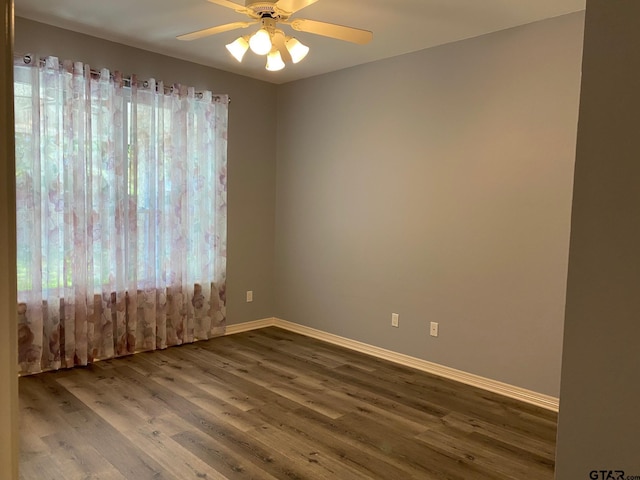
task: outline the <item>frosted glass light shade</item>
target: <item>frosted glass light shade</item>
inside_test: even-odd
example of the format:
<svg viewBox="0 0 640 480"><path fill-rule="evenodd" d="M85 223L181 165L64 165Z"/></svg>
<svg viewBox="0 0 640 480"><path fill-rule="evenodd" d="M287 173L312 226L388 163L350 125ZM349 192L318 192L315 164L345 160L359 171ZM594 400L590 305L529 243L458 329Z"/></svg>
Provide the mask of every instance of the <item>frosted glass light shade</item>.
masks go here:
<svg viewBox="0 0 640 480"><path fill-rule="evenodd" d="M268 54L267 58L267 62L266 69L270 71L277 71L281 70L285 67L285 63L282 59L280 52L274 49Z"/></svg>
<svg viewBox="0 0 640 480"><path fill-rule="evenodd" d="M231 43L226 45L227 50L229 51L238 62L242 62L243 57L249 48L249 44L246 37L240 37Z"/></svg>
<svg viewBox="0 0 640 480"><path fill-rule="evenodd" d="M249 41L249 45L251 49L255 54L260 55L265 55L269 53L272 48L272 44L270 36L266 29L262 28L252 35Z"/></svg>
<svg viewBox="0 0 640 480"><path fill-rule="evenodd" d="M293 63L297 63L304 59L309 52L309 48L300 42L295 38L290 38L286 43L286 47L290 54L292 59Z"/></svg>

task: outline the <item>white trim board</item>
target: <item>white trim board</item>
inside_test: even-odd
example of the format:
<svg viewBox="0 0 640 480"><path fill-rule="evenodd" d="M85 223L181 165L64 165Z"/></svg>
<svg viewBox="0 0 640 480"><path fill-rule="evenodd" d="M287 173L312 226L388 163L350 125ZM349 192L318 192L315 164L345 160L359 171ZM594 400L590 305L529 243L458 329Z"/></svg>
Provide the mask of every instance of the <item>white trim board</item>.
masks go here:
<svg viewBox="0 0 640 480"><path fill-rule="evenodd" d="M556 412L559 410L559 399L554 397L529 390L448 367L357 341L273 317L264 319L226 326L226 336L247 331L274 326L356 351L370 355L412 368L449 379L537 406Z"/></svg>

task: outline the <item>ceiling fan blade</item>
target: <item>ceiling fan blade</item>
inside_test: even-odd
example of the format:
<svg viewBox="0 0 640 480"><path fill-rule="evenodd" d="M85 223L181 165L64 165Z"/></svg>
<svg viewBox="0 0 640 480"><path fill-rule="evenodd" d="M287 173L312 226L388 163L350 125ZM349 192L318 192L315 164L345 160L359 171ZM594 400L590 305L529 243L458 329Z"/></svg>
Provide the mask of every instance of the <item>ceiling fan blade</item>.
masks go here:
<svg viewBox="0 0 640 480"><path fill-rule="evenodd" d="M248 13L249 11L245 6L241 5L238 4L229 0L207 0L211 3L212 3L228 8L235 10L236 12L243 13Z"/></svg>
<svg viewBox="0 0 640 480"><path fill-rule="evenodd" d="M295 30L316 34L341 40L363 45L369 43L373 37L373 33L369 31L345 26L312 20L304 19L295 19L289 22L281 22L289 25Z"/></svg>
<svg viewBox="0 0 640 480"><path fill-rule="evenodd" d="M179 40L187 41L201 38L217 34L236 29L246 28L257 23L257 21L252 21L250 22L235 22L218 26L196 31L176 37Z"/></svg>
<svg viewBox="0 0 640 480"><path fill-rule="evenodd" d="M273 37L273 43L280 53L283 61L288 64L288 63L292 63L292 59L291 55L289 51L286 47L286 38L284 34L281 30L277 30Z"/></svg>
<svg viewBox="0 0 640 480"><path fill-rule="evenodd" d="M275 5L276 9L281 12L287 15L290 15L316 2L318 0L278 0Z"/></svg>

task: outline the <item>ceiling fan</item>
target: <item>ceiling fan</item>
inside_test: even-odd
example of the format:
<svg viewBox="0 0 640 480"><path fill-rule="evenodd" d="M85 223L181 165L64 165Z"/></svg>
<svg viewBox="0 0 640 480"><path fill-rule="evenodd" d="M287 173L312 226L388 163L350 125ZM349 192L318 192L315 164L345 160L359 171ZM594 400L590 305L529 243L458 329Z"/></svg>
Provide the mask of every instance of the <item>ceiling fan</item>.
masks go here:
<svg viewBox="0 0 640 480"><path fill-rule="evenodd" d="M249 48L258 55L267 55L266 69L272 71L280 70L285 67L285 62L299 63L307 54L310 49L295 38L288 36L279 28L277 24L286 25L297 31L306 32L362 45L371 41L373 37L372 32L351 27L318 21L298 18L290 19L293 14L316 2L318 0L246 0L243 6L229 0L207 0L210 2L249 16L250 21L240 21L204 29L178 36L178 40L193 40L216 34L260 24L260 28L253 35L242 36L226 46L230 53L240 62Z"/></svg>

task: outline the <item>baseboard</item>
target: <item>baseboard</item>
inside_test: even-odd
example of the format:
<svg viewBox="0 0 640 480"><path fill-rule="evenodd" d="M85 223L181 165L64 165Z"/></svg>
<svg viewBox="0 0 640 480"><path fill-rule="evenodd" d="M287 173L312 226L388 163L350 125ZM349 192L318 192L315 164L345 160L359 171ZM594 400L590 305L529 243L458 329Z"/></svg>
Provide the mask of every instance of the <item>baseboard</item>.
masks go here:
<svg viewBox="0 0 640 480"><path fill-rule="evenodd" d="M227 325L225 335L231 335L244 332L277 325L276 324L276 319L272 317L270 318L260 319L258 320L246 322L238 324Z"/></svg>
<svg viewBox="0 0 640 480"><path fill-rule="evenodd" d="M277 318L268 318L245 323L227 326L226 333L228 335L267 327L274 326L363 353L419 370L446 378L521 401L556 412L559 410L559 398L550 396L448 367L371 345Z"/></svg>

